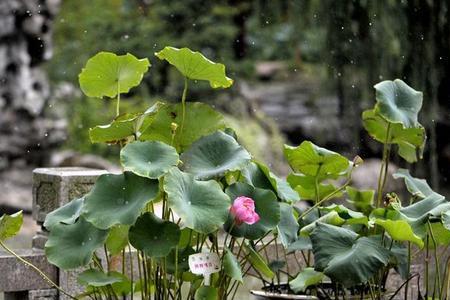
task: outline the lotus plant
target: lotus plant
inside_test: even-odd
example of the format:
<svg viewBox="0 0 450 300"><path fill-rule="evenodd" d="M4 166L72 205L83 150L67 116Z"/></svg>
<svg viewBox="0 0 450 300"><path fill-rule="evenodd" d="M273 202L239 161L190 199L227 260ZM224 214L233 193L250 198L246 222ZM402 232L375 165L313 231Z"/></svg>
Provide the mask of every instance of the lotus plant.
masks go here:
<svg viewBox="0 0 450 300"><path fill-rule="evenodd" d="M274 276L260 254L261 249L268 246L267 240L275 231L287 241L295 238L298 227L281 226L281 218L295 221L292 205L301 198L284 180L275 175L263 164L254 160L249 152L240 144L234 131L228 127L222 115L207 104L188 101L188 87L194 81L207 81L212 88L229 88L234 82L225 75L225 66L211 61L198 52L185 48L166 47L154 55L178 69L183 86L180 102L156 102L143 112L129 113L121 111L121 97L139 84L151 65L147 58L139 59L131 54L121 55L102 51L89 59L79 76L80 87L86 96L114 101L115 117L109 124L98 125L88 131L92 143L105 143L119 147L122 173L100 175L89 193L48 214L44 224L49 233L45 251L48 261L63 270L79 270L78 282L87 288L82 295L69 295L73 298L114 299L139 295L140 299L233 299L244 277L253 269L262 277L270 278ZM8 224L0 224L1 240L19 229ZM10 220L13 216L5 216L1 220ZM69 294L52 282L62 293Z"/></svg>

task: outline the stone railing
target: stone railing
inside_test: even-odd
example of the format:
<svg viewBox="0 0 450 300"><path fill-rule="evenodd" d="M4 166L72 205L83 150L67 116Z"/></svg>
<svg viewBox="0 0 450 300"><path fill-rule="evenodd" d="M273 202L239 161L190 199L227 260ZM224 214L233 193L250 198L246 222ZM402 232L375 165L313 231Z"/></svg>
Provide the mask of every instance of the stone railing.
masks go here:
<svg viewBox="0 0 450 300"><path fill-rule="evenodd" d="M107 172L103 170L80 168L43 168L34 170L33 175L33 217L41 228L34 237L32 243L32 249L17 250L18 254L38 267L55 282L70 294L75 295L82 291L76 280L76 272L60 270L48 263L43 250L47 237L46 230L42 226L47 214L53 210L86 193L91 189L99 175ZM4 292L4 300L32 300L69 299L63 295L58 296L57 290L53 288L35 272L20 262L11 255L0 251L0 292Z"/></svg>

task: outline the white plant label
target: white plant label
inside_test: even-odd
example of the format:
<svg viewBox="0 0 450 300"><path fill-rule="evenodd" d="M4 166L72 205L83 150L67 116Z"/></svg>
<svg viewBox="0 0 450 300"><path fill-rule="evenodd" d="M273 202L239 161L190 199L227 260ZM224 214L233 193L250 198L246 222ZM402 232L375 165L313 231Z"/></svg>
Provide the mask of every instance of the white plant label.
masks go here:
<svg viewBox="0 0 450 300"><path fill-rule="evenodd" d="M220 260L219 256L215 253L198 253L189 256L189 266L191 272L197 275L209 275L220 271Z"/></svg>

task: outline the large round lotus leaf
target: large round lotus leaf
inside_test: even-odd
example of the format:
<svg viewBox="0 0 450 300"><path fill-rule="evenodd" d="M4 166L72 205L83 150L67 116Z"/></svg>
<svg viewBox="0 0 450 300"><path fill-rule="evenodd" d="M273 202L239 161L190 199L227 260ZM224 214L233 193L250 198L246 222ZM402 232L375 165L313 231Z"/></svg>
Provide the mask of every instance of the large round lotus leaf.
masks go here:
<svg viewBox="0 0 450 300"><path fill-rule="evenodd" d="M277 226L280 221L280 206L274 193L270 190L266 190L252 187L252 186L245 183L235 183L227 188L226 192L233 202L237 198L241 196L251 197L255 203L255 211L260 216L260 220L254 224L250 225L244 223L240 225L234 225L232 228L231 235L238 237L244 237L248 239L255 240L260 238L270 231L277 227ZM234 221L231 215L230 215L225 227L228 231L234 222Z"/></svg>
<svg viewBox="0 0 450 300"><path fill-rule="evenodd" d="M164 184L164 189L168 196L168 202L173 211L182 219L184 226L205 234L215 231L224 224L227 219L230 203L230 199L222 190L220 186L217 182L212 180L208 181L199 181L195 180L193 175L182 172L176 168L172 168L165 177Z"/></svg>
<svg viewBox="0 0 450 300"><path fill-rule="evenodd" d="M199 103L194 103L188 102L186 105L185 119L183 132L181 133L180 128L182 121L182 107L181 103L175 104L169 104L160 109L156 115L153 121L142 133L139 139L143 141L150 140L157 140L173 146L180 152L184 151L195 141L201 137L222 129L226 128L225 121L221 114L217 112L207 104ZM178 125L177 130L173 134L173 123Z"/></svg>
<svg viewBox="0 0 450 300"><path fill-rule="evenodd" d="M22 226L23 222L23 216L22 211L17 212L17 213L10 215L5 214L0 217L0 241L3 241L7 239L15 236L20 230Z"/></svg>
<svg viewBox="0 0 450 300"><path fill-rule="evenodd" d="M350 230L331 225L318 223L311 235L315 264L315 269L322 272L331 279L347 287L353 286L361 283L365 283L377 273L380 269L388 264L391 254L388 250L381 246L379 239L375 236L371 237L360 237L354 232Z"/></svg>
<svg viewBox="0 0 450 300"><path fill-rule="evenodd" d="M173 166L177 166L179 157L176 149L164 143L156 141L148 141L146 142L135 142L127 144L121 151L120 155L121 163L125 171L130 171L140 176L156 179L163 175Z"/></svg>
<svg viewBox="0 0 450 300"><path fill-rule="evenodd" d="M397 79L393 81L386 80L375 85L377 105L376 109L387 121L394 123L401 123L405 128L418 127L418 114L421 108L423 95L422 92L417 91L410 87L400 79Z"/></svg>
<svg viewBox="0 0 450 300"><path fill-rule="evenodd" d="M284 152L289 164L295 172L300 172L306 175L317 177L321 180L328 178L336 178L344 174L351 164L347 159L339 154L317 146L309 141L304 141L297 147L285 145Z"/></svg>
<svg viewBox="0 0 450 300"><path fill-rule="evenodd" d="M398 154L408 162L414 162L418 160L418 158L422 158L422 154L424 149L426 138L426 133L424 127L419 124L415 127L406 128L400 123L391 123L385 119L374 109L364 111L362 115L363 123L364 127L372 138L382 143L396 144L398 147ZM388 132L388 126L389 128L389 136L387 136Z"/></svg>
<svg viewBox="0 0 450 300"><path fill-rule="evenodd" d="M118 175L109 174L101 175L97 180L94 187L90 193L85 196L85 203L83 213L86 219L98 228L103 229L107 229L117 224L128 225L134 224L141 211L147 203L155 198L159 189L157 180L140 177L130 172L125 173Z"/></svg>
<svg viewBox="0 0 450 300"><path fill-rule="evenodd" d="M162 50L155 54L159 59L168 61L172 65L176 67L186 78L197 80L208 80L212 88L227 88L231 86L234 81L225 75L225 66L219 63L215 63L205 57L199 52L195 52L187 48L178 49L173 47L166 47Z"/></svg>
<svg viewBox="0 0 450 300"><path fill-rule="evenodd" d="M52 226L48 240L45 245L45 252L48 260L51 263L62 269L71 269L84 266L86 265L91 261L94 251L103 245L108 235L108 231L99 229L95 227L81 216L75 223L68 225L60 223Z"/></svg>
<svg viewBox="0 0 450 300"><path fill-rule="evenodd" d="M189 149L181 155L181 159L183 162L183 170L194 175L196 179L204 180L205 179L218 178L226 173L224 172L238 170L250 161L251 157L247 151L237 143L235 139L229 135L221 131L218 131L210 135L201 138L197 141L193 143Z"/></svg>
<svg viewBox="0 0 450 300"><path fill-rule="evenodd" d="M67 224L73 224L81 214L84 202L84 198L79 198L74 200L73 200L48 214L47 215L45 220L44 225L47 229L50 229L56 224L62 223Z"/></svg>
<svg viewBox="0 0 450 300"><path fill-rule="evenodd" d="M80 284L87 286L88 285L95 287L101 287L120 282L125 281L123 280L127 278L123 274L116 272L111 272L105 273L99 270L93 269L89 269L84 271L78 275L77 280Z"/></svg>
<svg viewBox="0 0 450 300"><path fill-rule="evenodd" d="M157 217L151 213L145 213L138 218L135 225L131 226L129 233L129 239L132 246L137 249L143 251L150 257L164 257L168 255L172 249L177 246L180 238L180 230L178 225L169 221L165 221Z"/></svg>
<svg viewBox="0 0 450 300"><path fill-rule="evenodd" d="M118 55L108 52L100 52L88 60L87 64L83 69L79 76L79 81L81 89L87 96L100 98L105 96L113 98L119 93L127 93L133 87L137 86L141 81L144 73L146 73L150 65L148 59L138 59L134 56L128 53L125 55Z"/></svg>
<svg viewBox="0 0 450 300"><path fill-rule="evenodd" d="M304 292L310 286L319 284L323 279L324 278L324 274L320 272L315 271L314 268L308 267L304 269L297 275L297 277L296 278L289 282L289 285L292 290L297 293Z"/></svg>

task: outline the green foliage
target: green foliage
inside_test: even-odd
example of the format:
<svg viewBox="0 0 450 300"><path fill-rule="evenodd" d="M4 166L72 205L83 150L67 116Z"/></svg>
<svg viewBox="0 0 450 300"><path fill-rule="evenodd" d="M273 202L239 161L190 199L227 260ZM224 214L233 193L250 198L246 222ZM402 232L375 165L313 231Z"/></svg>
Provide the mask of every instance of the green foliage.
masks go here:
<svg viewBox="0 0 450 300"><path fill-rule="evenodd" d="M124 225L115 225L110 229L105 245L107 249L112 256L119 254L128 245L129 239L128 235L129 229L130 226Z"/></svg>
<svg viewBox="0 0 450 300"><path fill-rule="evenodd" d="M244 248L248 255L248 260L251 265L266 278L270 279L274 277L275 273L270 269L263 257L250 246L251 245L244 244Z"/></svg>
<svg viewBox="0 0 450 300"><path fill-rule="evenodd" d="M203 180L222 177L227 171L232 171L239 170L250 161L251 157L249 153L244 148L240 146L234 138L224 132L218 131L210 135L201 138L192 144L191 147L184 152L181 157L183 164L183 170L186 172L194 175L196 179Z"/></svg>
<svg viewBox="0 0 450 300"><path fill-rule="evenodd" d="M85 285L89 285L95 287L101 287L113 284L113 283L122 282L124 279L122 274L117 272L113 272L105 273L95 269L89 269L79 274L77 279L80 284Z"/></svg>
<svg viewBox="0 0 450 300"><path fill-rule="evenodd" d="M178 226L171 222L162 220L153 214L147 212L139 217L134 225L130 227L129 236L130 242L133 247L146 253L150 257L164 257L168 255L172 249L176 247L180 239L180 230Z"/></svg>
<svg viewBox="0 0 450 300"><path fill-rule="evenodd" d="M179 126L182 122L182 104L170 104L166 105L159 110L154 120L142 133L139 139L143 141L152 140L157 140L173 146L180 152L185 151L190 145L201 137L212 133L218 130L225 129L225 122L222 116L208 105L201 103L186 103L186 112L184 120L184 124L183 133L179 130L173 130L172 124Z"/></svg>
<svg viewBox="0 0 450 300"><path fill-rule="evenodd" d="M16 213L11 215L4 214L0 219L0 242L15 236L20 230L23 223L23 218L22 211L20 211Z"/></svg>
<svg viewBox="0 0 450 300"><path fill-rule="evenodd" d="M216 288L209 286L202 286L196 291L195 296L195 300L219 300L218 291Z"/></svg>
<svg viewBox="0 0 450 300"><path fill-rule="evenodd" d="M229 249L225 249L225 253L223 261L223 266L225 274L234 279L242 283L243 281L243 276L239 261L238 261L236 257Z"/></svg>
<svg viewBox="0 0 450 300"><path fill-rule="evenodd" d="M324 274L320 272L315 271L314 268L304 268L297 276L297 277L289 282L289 285L292 290L297 293L301 292L305 292L306 289L310 286L316 285L320 283L323 279L324 278Z"/></svg>
<svg viewBox="0 0 450 300"><path fill-rule="evenodd" d="M101 98L105 96L112 98L117 96L122 93L128 93L131 88L137 86L141 81L144 73L146 73L150 65L148 59L138 59L134 56L128 53L125 55L117 56L116 54L108 52L101 52L89 59L79 76L80 87L85 94L90 97L96 97Z"/></svg>
<svg viewBox="0 0 450 300"><path fill-rule="evenodd" d="M167 194L168 198L168 203L173 210L182 220L185 226L198 232L207 234L216 230L224 223L227 218L230 205L230 199L222 190L219 184L215 180L203 181L199 181L195 179L193 175L182 172L175 167L168 172L164 182L164 190Z"/></svg>
<svg viewBox="0 0 450 300"><path fill-rule="evenodd" d="M155 198L158 192L158 181L137 176L130 172L126 172L119 175L106 174L99 177L91 192L85 196L85 201L83 214L87 220L100 229L107 229L119 224L124 225L133 225L141 211L147 203Z"/></svg>
<svg viewBox="0 0 450 300"><path fill-rule="evenodd" d="M45 245L45 253L49 262L64 270L82 267L90 263L95 250L96 250L102 246L106 240L108 234L107 230L98 229L84 219L84 217L80 217L75 223L68 225L59 223L54 225L51 229L48 240Z"/></svg>
<svg viewBox="0 0 450 300"><path fill-rule="evenodd" d="M47 229L51 229L55 225L57 225L61 223L69 225L75 223L81 214L84 202L84 198L79 198L71 201L65 205L60 207L53 211L48 214L45 219L44 225Z"/></svg>
<svg viewBox="0 0 450 300"><path fill-rule="evenodd" d="M347 287L366 282L376 274L380 269L388 264L390 256L389 251L380 245L379 240L373 237L360 237L353 231L331 225L323 224L319 223L311 234L311 238L315 260L315 269L322 272L333 280L335 280Z"/></svg>
<svg viewBox="0 0 450 300"><path fill-rule="evenodd" d="M178 49L173 47L166 47L155 54L159 59L168 61L172 65L176 67L184 77L194 80L208 80L212 88L227 88L231 86L233 82L233 80L225 76L225 66L222 64L215 63L211 61L198 52L195 52L187 48Z"/></svg>
<svg viewBox="0 0 450 300"><path fill-rule="evenodd" d="M293 243L297 240L298 233L299 229L299 225L296 218L294 208L290 205L286 203L280 203L280 222L278 223L277 230L278 236L283 246L287 248Z"/></svg>
<svg viewBox="0 0 450 300"><path fill-rule="evenodd" d="M179 160L179 156L176 149L164 143L156 141L148 141L146 142L137 142L131 143L122 148L120 155L122 165L125 171L129 171L139 176L156 179L162 176L168 172L170 168L177 165Z"/></svg>

